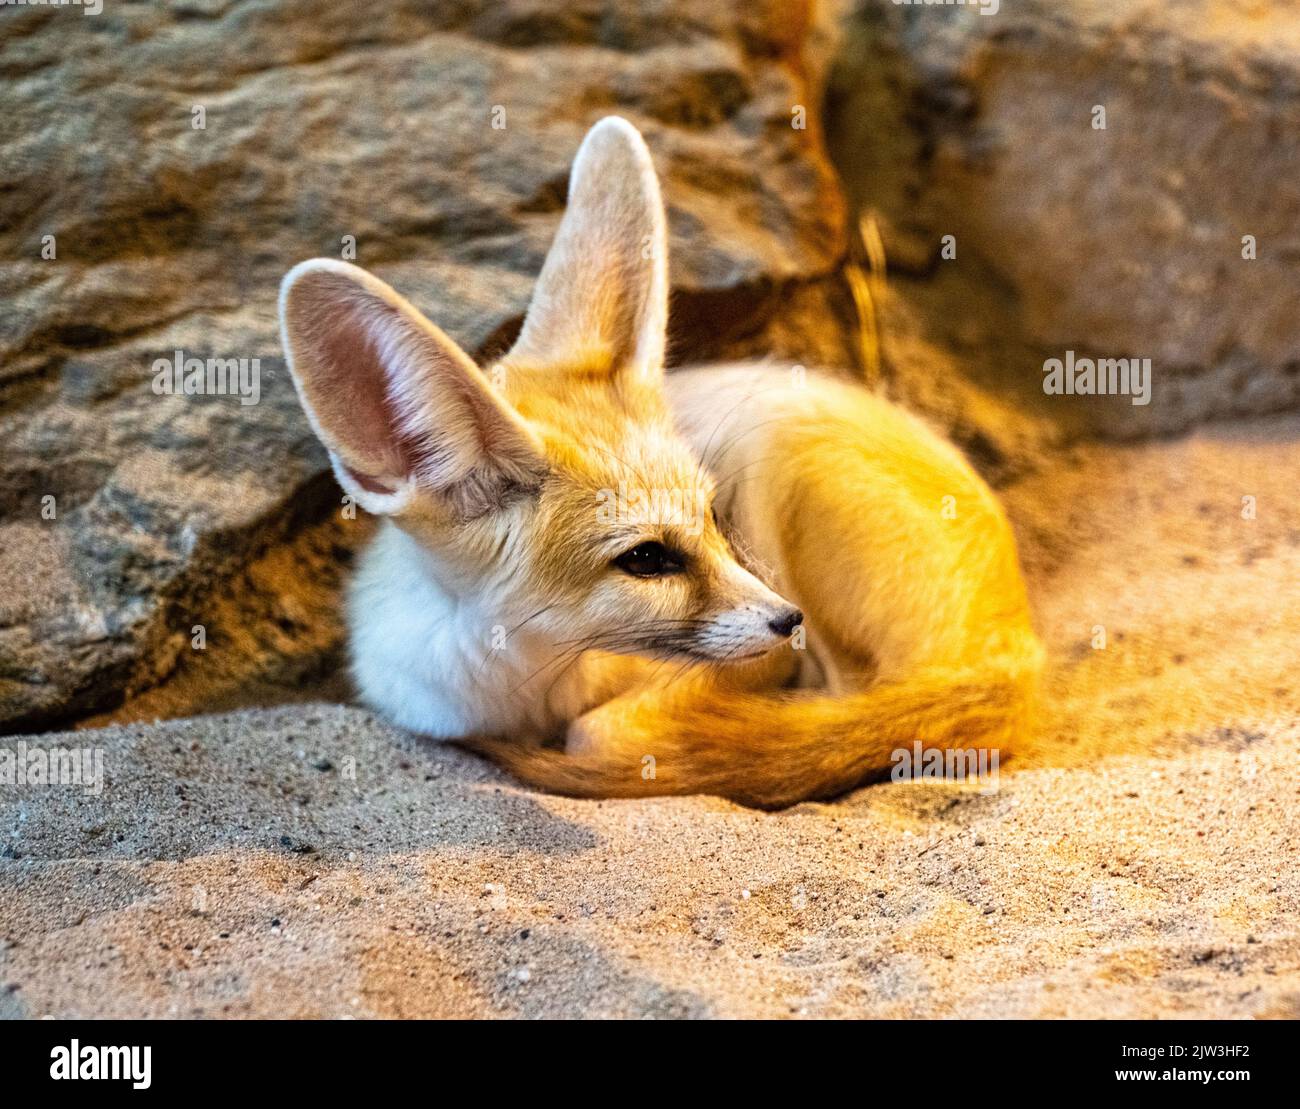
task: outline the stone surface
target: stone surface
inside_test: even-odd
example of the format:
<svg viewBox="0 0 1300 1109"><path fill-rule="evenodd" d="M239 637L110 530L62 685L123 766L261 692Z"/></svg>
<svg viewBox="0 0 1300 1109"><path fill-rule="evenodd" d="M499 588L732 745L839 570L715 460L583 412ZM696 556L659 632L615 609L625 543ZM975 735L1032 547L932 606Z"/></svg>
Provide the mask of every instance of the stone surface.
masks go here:
<svg viewBox="0 0 1300 1109"><path fill-rule="evenodd" d="M953 352L970 376L1019 384L1024 404L1043 408L1069 432L1123 436L1177 431L1207 417L1275 411L1300 403L1300 331L1297 327L1300 191L1292 156L1300 140L1300 6L1244 0L1016 0L988 16L970 8L905 6L868 0L846 11L831 76L827 131L852 204L879 211L887 249L905 295L915 300L934 343ZM1149 406L1042 396L1043 362L1070 349L1080 356L1151 358L1155 393ZM956 237L956 260L939 257L943 235ZM1257 259L1243 259L1243 235L1256 238ZM1105 109L1105 130L1092 126L1097 106Z"/></svg>
<svg viewBox="0 0 1300 1109"><path fill-rule="evenodd" d="M3 10L0 217L0 488L0 729L72 719L153 685L188 654L195 625L209 625L249 565L329 515L338 498L280 361L274 298L283 271L309 255L341 255L345 235L356 237L356 260L394 284L475 354L499 351L516 327L563 205L568 165L587 126L602 114L623 113L643 129L656 155L670 209L678 355L713 356L754 341L783 301L833 274L842 252L842 207L815 128L792 128L792 107L810 100L801 55L806 19L801 5L771 2L732 12L704 0L660 4L517 0L507 3L343 5L185 2L167 7L110 4L96 17L54 7ZM153 361L181 349L187 357L260 359L260 402L246 406L233 396L162 397L151 391ZM305 550L297 571L329 588L331 560ZM805 324L781 332L794 343L826 343L825 329ZM329 545L351 550L359 528L338 520ZM45 236L53 236L55 258L42 258Z"/></svg>

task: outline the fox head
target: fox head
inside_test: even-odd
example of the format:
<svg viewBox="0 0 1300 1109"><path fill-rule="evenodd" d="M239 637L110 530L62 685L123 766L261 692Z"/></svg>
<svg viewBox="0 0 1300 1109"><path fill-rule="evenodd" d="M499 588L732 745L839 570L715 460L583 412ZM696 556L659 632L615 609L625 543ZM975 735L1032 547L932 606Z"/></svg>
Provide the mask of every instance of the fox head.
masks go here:
<svg viewBox="0 0 1300 1109"><path fill-rule="evenodd" d="M800 612L738 564L711 511L713 481L674 430L662 386L668 295L665 216L653 163L638 131L612 116L594 125L582 144L571 172L568 206L537 283L519 338L511 350L485 373L444 333L385 283L355 266L325 258L304 262L286 274L279 297L282 339L299 398L343 488L367 511L389 517L418 543L440 583L465 595L490 594L498 606L560 642L655 657L737 660L764 653L779 644L801 620Z"/></svg>

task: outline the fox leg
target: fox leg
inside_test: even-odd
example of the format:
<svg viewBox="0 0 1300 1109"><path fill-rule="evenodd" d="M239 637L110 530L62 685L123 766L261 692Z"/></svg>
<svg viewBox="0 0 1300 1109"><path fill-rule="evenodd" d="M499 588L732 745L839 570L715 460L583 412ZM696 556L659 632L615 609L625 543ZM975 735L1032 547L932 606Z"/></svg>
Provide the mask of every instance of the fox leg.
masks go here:
<svg viewBox="0 0 1300 1109"><path fill-rule="evenodd" d="M653 760L655 745L675 724L674 708L688 701L698 704L707 703L716 690L714 683L706 679L684 679L669 689L649 687L617 697L573 720L566 733L565 750L567 755L613 761L622 753L639 753L635 761L640 764L648 756Z"/></svg>
<svg viewBox="0 0 1300 1109"><path fill-rule="evenodd" d="M793 650L779 649L757 660L725 667L696 666L684 673L669 664L662 665L640 685L610 699L573 720L566 733L565 748L568 755L598 756L616 749L643 748L643 754L653 755L654 740L681 729L681 722L694 716L690 709L706 707L724 693L774 690L786 685L798 671L800 659Z"/></svg>

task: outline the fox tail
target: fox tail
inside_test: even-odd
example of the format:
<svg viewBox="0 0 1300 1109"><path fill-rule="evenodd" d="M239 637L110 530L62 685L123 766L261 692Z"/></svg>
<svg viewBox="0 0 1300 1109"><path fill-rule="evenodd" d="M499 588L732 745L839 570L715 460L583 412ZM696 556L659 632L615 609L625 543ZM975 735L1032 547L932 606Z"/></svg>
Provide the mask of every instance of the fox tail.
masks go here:
<svg viewBox="0 0 1300 1109"><path fill-rule="evenodd" d="M774 810L807 800L825 800L888 775L904 750L911 756L918 741L924 750L990 750L1005 758L1032 723L1038 667L1028 666L977 674L928 673L845 696L800 693L768 694L718 691L703 702L698 695L675 702L670 688L655 705L656 720L651 728L639 717L633 740L614 736L591 755L515 745L499 739L468 739L463 744L491 758L527 784L575 797L643 797L703 793L719 795L752 807Z"/></svg>

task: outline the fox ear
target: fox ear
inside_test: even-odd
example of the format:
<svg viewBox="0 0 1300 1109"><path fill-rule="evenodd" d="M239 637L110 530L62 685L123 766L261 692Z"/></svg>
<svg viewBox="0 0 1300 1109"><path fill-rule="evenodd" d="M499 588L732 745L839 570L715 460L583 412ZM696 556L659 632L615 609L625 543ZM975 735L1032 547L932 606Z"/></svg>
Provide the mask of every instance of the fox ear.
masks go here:
<svg viewBox="0 0 1300 1109"><path fill-rule="evenodd" d="M339 261L317 258L294 267L283 280L279 301L282 341L299 398L318 437L327 448L338 480L363 508L379 514L398 514L419 490L447 499L457 516L472 516L490 510L521 489L536 488L545 467L540 442L519 415L500 397L469 357L450 339L389 286L364 270Z"/></svg>
<svg viewBox="0 0 1300 1109"><path fill-rule="evenodd" d="M576 156L570 178L567 209L543 267L519 338L508 358L528 365L598 367L656 378L662 372L667 321L667 242L665 217L658 181L649 151L639 132L627 120L611 116L601 120L588 132Z"/></svg>

